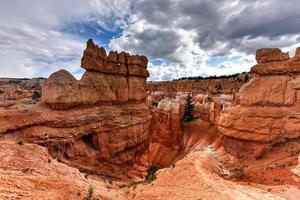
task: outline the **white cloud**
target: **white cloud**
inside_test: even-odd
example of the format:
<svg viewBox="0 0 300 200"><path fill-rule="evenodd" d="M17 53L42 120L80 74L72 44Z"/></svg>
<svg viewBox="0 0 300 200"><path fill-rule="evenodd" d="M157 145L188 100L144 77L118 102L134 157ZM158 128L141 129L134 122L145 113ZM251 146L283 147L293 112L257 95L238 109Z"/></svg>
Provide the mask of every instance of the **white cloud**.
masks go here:
<svg viewBox="0 0 300 200"><path fill-rule="evenodd" d="M22 1L16 0L0 1L0 77L26 77L47 76L56 70L63 68L68 70L75 74L80 68L80 61L82 53L85 47L86 38L64 31L68 26L72 26L72 23L84 23L99 22L105 30L112 30L124 23L123 17L128 14L130 2L126 0L90 0L86 1L76 0L60 0L59 2L51 0L43 0L39 1L31 0ZM114 19L119 19L115 26Z"/></svg>
<svg viewBox="0 0 300 200"><path fill-rule="evenodd" d="M124 50L136 54L143 54L150 58L149 69L151 75L150 80L162 80L178 78L185 76L214 75L229 74L248 70L255 63L254 56L256 48L269 47L279 47L293 55L295 47L300 45L300 28L299 13L300 3L296 0L292 0L288 3L278 0L271 1L245 0L214 1L208 0L189 1L181 0L99 0L63 0L58 1L48 0L25 0L0 1L0 76L21 77L47 76L56 70L64 68L72 72L77 78L81 76L80 60L86 39L84 24L94 25L95 37L100 36L106 31L122 31L109 42L101 45L120 51ZM209 61L217 57L219 58L217 64L211 64ZM102 42L102 38L94 38L97 40Z"/></svg>

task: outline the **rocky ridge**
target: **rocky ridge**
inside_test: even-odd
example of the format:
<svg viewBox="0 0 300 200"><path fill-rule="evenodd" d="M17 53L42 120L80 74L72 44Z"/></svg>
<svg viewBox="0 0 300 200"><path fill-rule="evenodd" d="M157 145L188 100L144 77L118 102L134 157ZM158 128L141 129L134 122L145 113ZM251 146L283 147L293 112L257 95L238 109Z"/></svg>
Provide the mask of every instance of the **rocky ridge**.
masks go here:
<svg viewBox="0 0 300 200"><path fill-rule="evenodd" d="M252 68L253 77L248 83L242 86L245 81L231 80L205 80L197 82L184 81L182 85L170 82L165 87L164 83L146 85L147 71L145 67L146 59L142 56L132 56L126 53L111 52L107 57L104 50L89 40L82 59L82 66L86 71L81 80L76 80L69 72L62 70L51 75L43 85L43 100L32 104L25 104L20 101L15 106L0 108L0 157L4 162L0 165L1 177L0 197L5 199L16 198L47 199L48 195L56 199L82 199L90 185L95 186L95 197L106 199L213 199L298 199L300 186L298 157L300 146L297 124L298 100L298 79L299 49L293 59L278 49L262 49L257 51L257 65ZM181 122L186 96L190 91L195 105L194 113L195 119L190 122ZM140 181L128 185L129 181L141 180L150 164L163 168L157 172L157 179L150 184Z"/></svg>
<svg viewBox="0 0 300 200"><path fill-rule="evenodd" d="M124 180L143 175L148 160L142 160L143 152L147 150L148 144L148 133L150 118L149 110L145 101L146 94L147 60L144 56L132 56L122 53L110 53L116 60L109 56L103 66L109 66L113 69L118 69L120 61L125 70L121 74L114 71L101 71L99 63L102 63L102 57L98 57L99 51L106 53L89 39L82 60L82 66L88 70L78 82L68 71L61 70L52 74L42 85L42 100L35 104L23 104L9 110L5 109L0 109L0 134L3 139L34 143L47 147L51 156L64 163L95 174L123 179Z"/></svg>

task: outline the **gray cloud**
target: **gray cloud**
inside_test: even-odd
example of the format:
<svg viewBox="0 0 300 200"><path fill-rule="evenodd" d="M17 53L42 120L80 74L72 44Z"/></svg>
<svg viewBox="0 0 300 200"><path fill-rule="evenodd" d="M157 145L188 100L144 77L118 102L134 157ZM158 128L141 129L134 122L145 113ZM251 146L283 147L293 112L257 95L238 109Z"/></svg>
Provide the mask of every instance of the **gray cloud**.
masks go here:
<svg viewBox="0 0 300 200"><path fill-rule="evenodd" d="M17 0L0 2L0 76L22 76L29 77L43 75L47 75L60 67L68 69L75 73L79 68L80 57L86 38L80 36L77 26L72 29L72 25L85 24L96 24L107 30L121 29L121 33L113 38L109 43L104 45L117 50L124 50L148 56L152 61L158 59L163 61L155 67L152 63L149 68L153 79L157 80L204 74L232 73L247 70L254 62L254 53L257 48L268 47L278 47L288 51L300 43L300 11L300 0L267 0L263 1L259 0L160 0L88 0L84 2L80 0L59 0L61 1L45 0L38 1L32 0L23 1ZM220 56L225 58L214 66L208 66L207 61L213 56ZM226 58L238 56L240 60L231 60Z"/></svg>
<svg viewBox="0 0 300 200"><path fill-rule="evenodd" d="M291 0L287 1L275 0L261 1L255 0L251 1L247 0L230 0L226 1L196 0L187 1L183 0L155 0L151 1L141 0L136 0L133 5L133 13L138 16L138 20L145 20L146 23L158 27L155 35L159 35L160 28L175 32L180 29L195 31L197 35L197 43L199 47L205 50L213 50L217 52L217 55L223 55L233 49L237 49L249 53L254 53L252 48L246 45L245 40L250 41L257 37L263 37L267 38L261 46L268 46L273 44L281 36L292 34L298 34L300 31L300 11L299 13L300 3L298 0ZM171 44L178 42L178 38L171 37L165 45L173 45L173 52L178 46ZM136 34L130 34L131 38L139 36L140 39L144 38L142 34L148 35L149 33L145 30ZM152 43L144 43L144 45L136 46L137 51L146 47ZM279 47L284 47L290 43L286 38L285 43L282 40ZM154 48L150 55L156 57ZM221 50L220 42L224 43Z"/></svg>
<svg viewBox="0 0 300 200"><path fill-rule="evenodd" d="M62 0L58 1L48 0L40 0L42 1L30 0L23 1L18 0L0 1L0 76L21 77L47 76L54 71L63 68L67 69L75 74L80 69L80 58L86 42L87 38L81 36L74 32L69 32L65 30L75 24L93 24L99 24L103 29L110 30L114 30L116 26L122 26L122 21L129 11L130 3L126 0L90 0L86 1L76 0Z"/></svg>

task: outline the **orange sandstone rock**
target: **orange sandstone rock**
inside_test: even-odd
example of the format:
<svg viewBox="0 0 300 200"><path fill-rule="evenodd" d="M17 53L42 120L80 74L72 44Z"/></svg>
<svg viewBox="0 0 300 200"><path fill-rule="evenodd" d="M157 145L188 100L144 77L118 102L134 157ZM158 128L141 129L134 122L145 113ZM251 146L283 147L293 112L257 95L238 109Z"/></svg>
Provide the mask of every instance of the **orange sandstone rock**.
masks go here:
<svg viewBox="0 0 300 200"><path fill-rule="evenodd" d="M299 98L300 80L299 76L296 72L300 71L300 64L297 68L298 62L292 58L288 60L288 55L283 53L278 49L261 49L257 51L257 60L259 64L256 65L250 70L257 75L248 83L241 87L238 100L239 105L232 106L229 110L222 115L219 122L219 128L220 132L227 136L250 141L256 141L272 144L286 139L297 138L300 136L299 131L299 113L300 109Z"/></svg>
<svg viewBox="0 0 300 200"><path fill-rule="evenodd" d="M94 44L92 40L89 40L81 62L82 67L87 70L81 79L78 82L68 71L62 70L51 75L47 81L45 81L43 89L43 102L56 109L64 109L74 107L80 105L82 106L100 104L117 104L129 102L145 102L146 92L146 79L149 75L147 68L148 59L144 56L132 56L123 52L119 53L111 51L107 57L105 51L105 50Z"/></svg>
<svg viewBox="0 0 300 200"><path fill-rule="evenodd" d="M256 52L256 59L258 63L272 62L277 61L282 61L290 59L288 53L283 53L280 49L276 48L264 48L262 49L258 49Z"/></svg>

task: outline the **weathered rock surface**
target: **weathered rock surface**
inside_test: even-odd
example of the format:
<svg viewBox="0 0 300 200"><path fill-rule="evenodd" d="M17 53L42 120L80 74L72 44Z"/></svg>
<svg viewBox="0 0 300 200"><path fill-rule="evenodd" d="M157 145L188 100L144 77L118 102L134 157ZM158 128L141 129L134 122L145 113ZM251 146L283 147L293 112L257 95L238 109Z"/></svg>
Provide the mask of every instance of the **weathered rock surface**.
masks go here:
<svg viewBox="0 0 300 200"><path fill-rule="evenodd" d="M23 105L10 110L0 108L0 135L4 138L9 138L13 140L20 140L41 145L47 147L51 156L69 165L84 169L93 173L116 177L122 179L127 179L142 175L146 164L141 159L142 155L147 149L149 144L148 139L150 115L145 99L146 93L146 75L136 74L120 74L110 71L101 71L101 59L107 59L104 63L117 62L118 55L114 52L106 56L104 49L96 47L90 39L81 62L83 66L90 66L79 82L68 71L61 70L52 74L44 83L42 88L43 98L41 103L29 105ZM129 68L137 66L142 67L146 72L147 60L144 56L131 56L122 52L120 61ZM118 68L114 64L113 69Z"/></svg>
<svg viewBox="0 0 300 200"><path fill-rule="evenodd" d="M292 171L296 176L300 177L300 154L298 157L298 164L294 169L293 167Z"/></svg>
<svg viewBox="0 0 300 200"><path fill-rule="evenodd" d="M149 136L150 144L148 152L151 162L160 167L167 167L178 160L182 158L193 150L201 148L210 144L217 139L217 131L216 126L214 126L216 116L215 113L215 103L208 100L208 95L203 95L197 94L194 98L195 107L194 114L197 118L191 122L187 123L182 122L183 113L185 104L185 100L187 93L183 93L174 91L173 95L167 96L167 95L172 93L166 93L162 91L152 92L149 91L148 104L151 108L151 112L150 131ZM221 98L216 99L218 102Z"/></svg>
<svg viewBox="0 0 300 200"><path fill-rule="evenodd" d="M114 189L108 191L103 181L98 179L85 178L83 173L80 173L78 169L70 167L64 164L58 162L47 153L47 149L35 144L17 144L14 142L0 141L0 157L1 161L0 166L0 199L34 199L38 200L45 199L55 199L59 200L72 199L83 199L87 195L90 184L94 189L93 197L106 200L113 199L125 199L123 193Z"/></svg>
<svg viewBox="0 0 300 200"><path fill-rule="evenodd" d="M46 146L49 150L51 155L70 165L80 168L84 168L92 172L100 174L106 174L121 178L129 178L126 176L134 176L139 173L134 172L135 164L139 162L139 158L143 152L147 150L148 142L148 136L150 117L148 108L144 103L138 104L115 105L105 106L99 106L75 109L70 109L66 111L55 111L41 105L29 105L23 110L19 109L7 110L0 110L0 132L3 138L10 138L14 140L21 140Z"/></svg>
<svg viewBox="0 0 300 200"><path fill-rule="evenodd" d="M225 113L221 117L219 124L219 129L221 133L227 136L245 140L266 143L275 143L287 139L300 138L300 123L299 119L300 107L299 100L300 78L296 72L300 67L300 62L293 58L287 59L287 55L276 49L263 49L257 51L258 64L250 70L257 75L240 89L238 100L240 104L233 106Z"/></svg>
<svg viewBox="0 0 300 200"><path fill-rule="evenodd" d="M281 197L251 186L243 185L222 179L220 176L226 175L228 172L218 160L215 154L209 149L193 152L178 162L172 167L161 170L157 173L157 179L150 184L146 185L138 185L136 189L132 191L128 195L130 199L143 200L163 200L170 199L174 200L193 199L218 199L222 200L243 199L281 199ZM294 194L298 196L299 192Z"/></svg>
<svg viewBox="0 0 300 200"><path fill-rule="evenodd" d="M289 58L289 57L288 53L283 53L280 49L276 48L261 48L263 49L258 49L256 53L256 59L258 63L264 63L268 62L281 61L288 60Z"/></svg>
<svg viewBox="0 0 300 200"><path fill-rule="evenodd" d="M43 86L43 101L47 104L56 109L64 109L81 105L87 105L120 104L128 102L134 102L145 101L146 93L146 79L149 75L147 68L148 59L144 56L132 56L124 52L119 53L111 51L107 56L103 47L100 48L94 44L92 40L89 40L82 59L81 66L87 70L79 82L68 72L64 70L59 71L51 75L47 81L46 80Z"/></svg>
<svg viewBox="0 0 300 200"><path fill-rule="evenodd" d="M3 162L0 165L0 198L47 199L48 195L56 199L82 199L86 193L89 185L95 185L95 196L102 199L252 199L298 199L300 180L298 176L297 158L300 150L299 135L300 130L299 115L300 111L298 70L299 50L296 51L296 56L290 59L278 49L269 49L259 50L257 54L258 64L251 69L255 74L251 81L240 88L251 77L246 73L233 78L212 80L177 81L164 83L152 83L148 84L148 106L145 100L146 95L147 59L142 56L132 56L124 52L111 52L107 55L104 49L97 46L90 39L82 59L82 67L87 70L80 80L76 80L69 72L62 70L52 74L43 86L43 102L25 103L17 100L11 108L0 107L0 157ZM158 171L158 179L148 185L140 184L136 189L126 188L115 190L99 181L99 177L113 181L130 181L142 178L150 163L159 167L170 167ZM193 97L195 108L193 113L196 118L190 122L182 122L185 99L189 91ZM73 166L89 174L87 180ZM14 86L12 94L18 93L19 88ZM240 176L235 177L234 171L239 171ZM240 89L240 94L234 93Z"/></svg>
<svg viewBox="0 0 300 200"><path fill-rule="evenodd" d="M282 74L295 73L299 73L300 71L299 49L297 48L295 56L293 58L289 58L289 57L288 53L284 53L279 49L274 49L270 48L272 49L261 49L257 50L256 56L258 64L252 67L251 70L252 73L261 75Z"/></svg>
<svg viewBox="0 0 300 200"><path fill-rule="evenodd" d="M10 108L22 101L23 102L25 102L29 104L32 103L36 103L34 102L39 100L37 99L36 98L33 102L32 96L33 98L33 93L38 92L36 93L40 94L41 87L40 86L44 80L42 79L30 79L4 78L0 78L0 108Z"/></svg>
<svg viewBox="0 0 300 200"><path fill-rule="evenodd" d="M173 94L176 92L181 92L206 93L217 93L219 92L223 94L231 94L237 92L243 84L247 82L251 79L252 75L249 73L243 73L234 77L226 78L220 78L202 79L188 80L190 79L184 80L163 81L157 82L147 82L147 91L152 92L156 92L163 91L167 96L167 93Z"/></svg>

